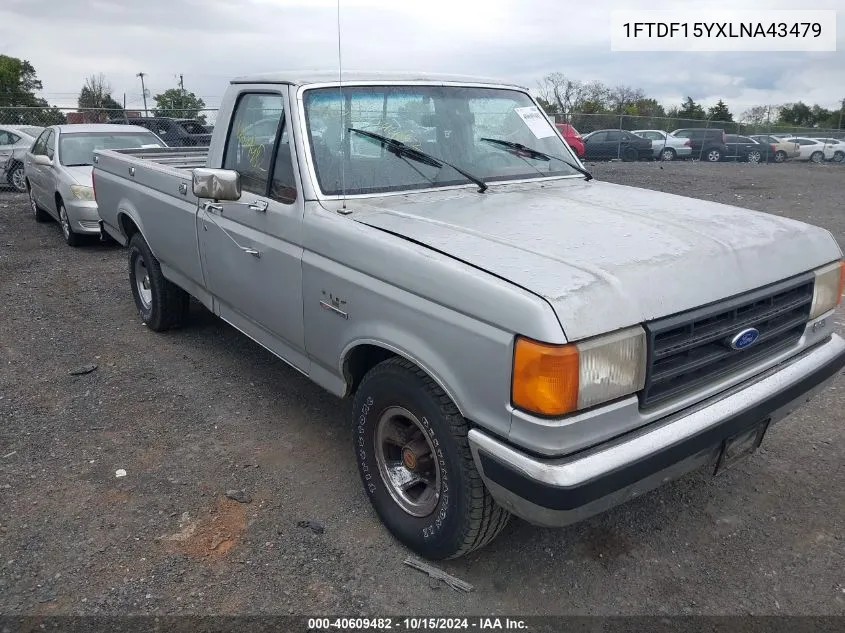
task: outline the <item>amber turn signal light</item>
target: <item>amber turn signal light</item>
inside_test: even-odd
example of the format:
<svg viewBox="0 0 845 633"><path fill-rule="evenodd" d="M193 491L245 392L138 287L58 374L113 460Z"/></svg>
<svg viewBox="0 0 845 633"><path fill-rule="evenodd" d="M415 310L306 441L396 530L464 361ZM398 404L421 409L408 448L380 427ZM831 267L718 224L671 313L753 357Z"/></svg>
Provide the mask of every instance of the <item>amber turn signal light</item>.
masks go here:
<svg viewBox="0 0 845 633"><path fill-rule="evenodd" d="M579 355L577 347L573 344L563 345L552 345L538 342L518 336L515 343L512 384L512 402L517 407L543 415L551 416L560 415L573 411L577 408L579 388Z"/></svg>

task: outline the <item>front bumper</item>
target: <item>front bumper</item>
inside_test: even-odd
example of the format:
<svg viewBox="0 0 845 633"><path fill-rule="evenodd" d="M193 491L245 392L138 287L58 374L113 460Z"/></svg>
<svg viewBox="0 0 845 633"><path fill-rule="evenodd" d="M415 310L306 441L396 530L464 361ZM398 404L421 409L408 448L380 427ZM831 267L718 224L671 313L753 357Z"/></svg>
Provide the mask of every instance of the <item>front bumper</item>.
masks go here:
<svg viewBox="0 0 845 633"><path fill-rule="evenodd" d="M84 201L72 199L65 202L65 206L72 230L77 233L90 234L99 234L100 232L98 207L96 201Z"/></svg>
<svg viewBox="0 0 845 633"><path fill-rule="evenodd" d="M499 504L529 522L544 526L561 526L576 522L626 501L696 468L713 463L718 457L724 441L769 419L772 426L827 386L845 365L845 340L834 334L823 343L719 395L643 428L574 455L559 459L543 459L526 454L475 428L469 431L468 439L475 463L488 489Z"/></svg>

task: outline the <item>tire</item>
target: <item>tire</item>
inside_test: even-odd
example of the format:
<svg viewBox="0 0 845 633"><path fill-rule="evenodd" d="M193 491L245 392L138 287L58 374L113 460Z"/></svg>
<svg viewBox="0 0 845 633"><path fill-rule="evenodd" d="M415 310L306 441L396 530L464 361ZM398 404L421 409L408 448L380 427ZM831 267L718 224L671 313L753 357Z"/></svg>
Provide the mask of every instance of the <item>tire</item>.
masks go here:
<svg viewBox="0 0 845 633"><path fill-rule="evenodd" d="M704 157L706 161L711 162L720 162L722 159L722 152L717 148L709 148L705 153Z"/></svg>
<svg viewBox="0 0 845 633"><path fill-rule="evenodd" d="M69 218L67 214L65 206L62 201L58 201L57 209L59 216L59 224L66 243L72 247L77 247L84 241L82 236L74 232L70 224Z"/></svg>
<svg viewBox="0 0 845 633"><path fill-rule="evenodd" d="M45 223L52 219L48 212L47 212L36 203L30 186L28 189L30 202L30 206L34 216L36 222Z"/></svg>
<svg viewBox="0 0 845 633"><path fill-rule="evenodd" d="M486 545L506 526L510 514L493 500L475 467L467 439L468 426L455 405L440 387L425 373L407 360L396 357L382 362L367 373L354 395L352 411L355 455L364 488L376 512L387 529L403 544L422 557L433 560L456 558ZM389 469L406 484L423 476L431 485L419 483L408 488L414 494L402 493L386 472L388 462L393 465Z"/></svg>
<svg viewBox="0 0 845 633"><path fill-rule="evenodd" d="M774 162L778 163L782 163L786 162L787 158L787 154L783 150L779 150L775 153L774 158Z"/></svg>
<svg viewBox="0 0 845 633"><path fill-rule="evenodd" d="M836 151L833 156L832 159L833 162L839 163L843 162L844 159L845 161L845 152L841 151Z"/></svg>
<svg viewBox="0 0 845 633"><path fill-rule="evenodd" d="M625 147L621 153L621 157L624 162L633 162L638 160L639 156L638 152L636 148L630 147Z"/></svg>
<svg viewBox="0 0 845 633"><path fill-rule="evenodd" d="M140 232L136 232L131 238L129 244L129 278L135 302L144 324L152 330L159 332L182 326L188 317L190 297L187 293L164 277L159 264Z"/></svg>
<svg viewBox="0 0 845 633"><path fill-rule="evenodd" d="M814 163L822 163L824 159L824 155L822 151L817 151L812 153L809 160Z"/></svg>
<svg viewBox="0 0 845 633"><path fill-rule="evenodd" d="M670 148L664 148L660 154L660 160L665 161L672 161L676 159L676 153L674 149Z"/></svg>
<svg viewBox="0 0 845 633"><path fill-rule="evenodd" d="M747 154L746 159L747 163L758 164L761 162L762 156L761 151L753 150Z"/></svg>
<svg viewBox="0 0 845 633"><path fill-rule="evenodd" d="M18 163L8 172L7 179L9 184L19 193L27 193L27 187L23 164Z"/></svg>

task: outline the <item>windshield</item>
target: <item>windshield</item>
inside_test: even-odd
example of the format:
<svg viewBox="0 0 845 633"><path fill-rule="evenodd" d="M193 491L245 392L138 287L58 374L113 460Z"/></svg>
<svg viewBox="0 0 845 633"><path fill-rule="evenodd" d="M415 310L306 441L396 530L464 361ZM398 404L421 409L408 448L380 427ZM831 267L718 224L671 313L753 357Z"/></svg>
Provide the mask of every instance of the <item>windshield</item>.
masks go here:
<svg viewBox="0 0 845 633"><path fill-rule="evenodd" d="M514 142L543 153L575 161L556 130L525 93L507 89L430 86L342 87L344 105L341 109L341 93L337 87L306 90L304 97L304 109L316 172L321 190L327 195L378 193L471 183L468 178L449 165L436 166L407 160L391 152L376 139L348 131L350 127L391 138L470 173L486 182L579 174L560 160L549 160L527 152L506 152L480 139L485 138Z"/></svg>
<svg viewBox="0 0 845 633"><path fill-rule="evenodd" d="M44 128L40 127L32 126L22 126L17 128L24 133L34 138L38 137L40 135Z"/></svg>
<svg viewBox="0 0 845 633"><path fill-rule="evenodd" d="M164 146L155 135L149 132L86 132L66 132L61 134L59 145L59 155L61 164L65 166L84 165L93 165L93 152L97 149L152 148L160 148Z"/></svg>

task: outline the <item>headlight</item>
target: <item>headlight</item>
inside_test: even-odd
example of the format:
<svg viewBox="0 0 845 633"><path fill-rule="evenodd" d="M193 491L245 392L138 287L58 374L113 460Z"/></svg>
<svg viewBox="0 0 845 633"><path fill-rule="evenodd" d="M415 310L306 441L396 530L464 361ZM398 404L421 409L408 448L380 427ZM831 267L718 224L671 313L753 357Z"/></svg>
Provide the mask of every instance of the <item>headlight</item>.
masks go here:
<svg viewBox="0 0 845 633"><path fill-rule="evenodd" d="M646 353L645 333L639 326L583 341L565 345L551 345L520 337L516 338L512 380L512 403L521 409L548 416L557 416L605 402L615 398L633 393L643 388L645 379Z"/></svg>
<svg viewBox="0 0 845 633"><path fill-rule="evenodd" d="M71 185L70 188L73 195L76 199L86 201L95 201L94 192L92 187L80 185Z"/></svg>
<svg viewBox="0 0 845 633"><path fill-rule="evenodd" d="M835 308L840 302L845 284L845 259L814 270L815 278L814 291L810 315L810 319L814 319Z"/></svg>

